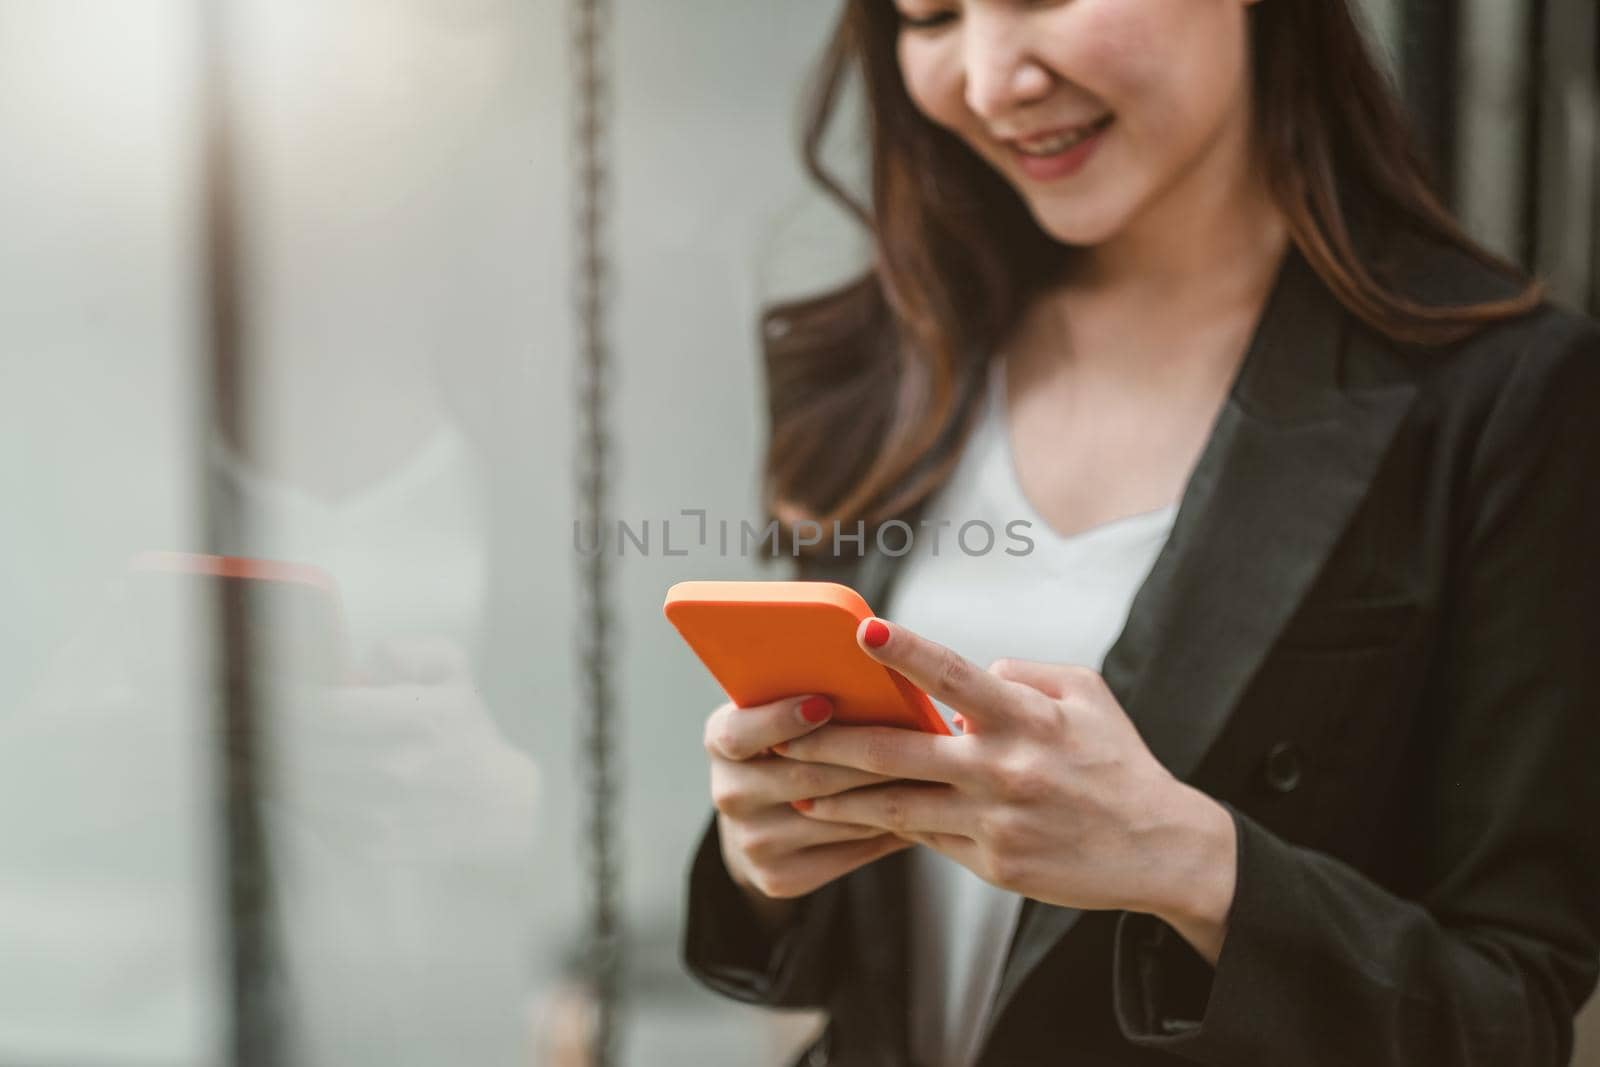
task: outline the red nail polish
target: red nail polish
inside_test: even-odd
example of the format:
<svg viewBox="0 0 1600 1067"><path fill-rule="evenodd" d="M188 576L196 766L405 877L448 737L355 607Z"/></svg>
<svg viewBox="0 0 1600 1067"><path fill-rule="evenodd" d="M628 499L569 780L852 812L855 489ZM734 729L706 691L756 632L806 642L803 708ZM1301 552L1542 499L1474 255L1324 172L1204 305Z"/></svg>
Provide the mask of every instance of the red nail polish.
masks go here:
<svg viewBox="0 0 1600 1067"><path fill-rule="evenodd" d="M889 629L884 623L876 619L872 619L868 622L864 632L864 641L869 647L878 648L885 644L889 638Z"/></svg>
<svg viewBox="0 0 1600 1067"><path fill-rule="evenodd" d="M807 812L811 810L813 806L813 800L809 798L804 798L791 801L791 806L800 811Z"/></svg>
<svg viewBox="0 0 1600 1067"><path fill-rule="evenodd" d="M806 722L814 724L823 722L831 713L831 702L826 696L811 696L801 703L799 707L800 713Z"/></svg>

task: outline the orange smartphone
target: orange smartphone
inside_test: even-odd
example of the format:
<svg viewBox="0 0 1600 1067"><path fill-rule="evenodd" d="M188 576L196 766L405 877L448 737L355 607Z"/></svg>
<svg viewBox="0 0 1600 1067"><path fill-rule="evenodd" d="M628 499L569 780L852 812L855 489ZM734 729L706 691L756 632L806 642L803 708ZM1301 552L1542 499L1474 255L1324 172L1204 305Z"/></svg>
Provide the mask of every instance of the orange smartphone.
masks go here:
<svg viewBox="0 0 1600 1067"><path fill-rule="evenodd" d="M737 707L749 707L800 694L826 694L834 703L834 723L891 726L948 735L952 733L926 694L896 671L877 662L858 646L854 636L859 623L873 614L863 597L845 585L818 581L684 581L670 587L662 611Z"/></svg>

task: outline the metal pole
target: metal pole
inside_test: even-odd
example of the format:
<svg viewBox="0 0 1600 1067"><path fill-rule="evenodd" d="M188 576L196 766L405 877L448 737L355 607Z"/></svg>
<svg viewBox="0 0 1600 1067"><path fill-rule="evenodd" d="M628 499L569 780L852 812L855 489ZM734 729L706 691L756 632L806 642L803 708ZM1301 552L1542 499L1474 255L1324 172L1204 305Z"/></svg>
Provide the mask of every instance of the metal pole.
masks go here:
<svg viewBox="0 0 1600 1067"><path fill-rule="evenodd" d="M216 602L211 605L220 638L210 695L213 717L217 808L221 813L219 855L225 907L228 1057L234 1067L278 1067L282 1062L283 1031L272 914L269 849L261 808L264 739L259 695L251 668L254 659L248 616L237 583L220 583ZM211 405L204 422L206 433L242 440L246 398L242 394L245 322L239 255L239 209L234 144L228 97L227 0L202 0L200 41L203 66L202 243L206 362L201 372L211 387L201 392ZM221 543L229 517L207 482L204 492L207 543L214 552Z"/></svg>

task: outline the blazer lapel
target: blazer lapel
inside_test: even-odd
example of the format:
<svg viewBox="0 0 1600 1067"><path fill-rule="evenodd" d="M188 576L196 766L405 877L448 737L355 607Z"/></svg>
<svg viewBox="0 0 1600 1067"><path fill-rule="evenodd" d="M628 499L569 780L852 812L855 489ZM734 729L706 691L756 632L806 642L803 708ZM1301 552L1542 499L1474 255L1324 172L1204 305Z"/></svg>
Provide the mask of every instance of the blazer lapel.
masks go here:
<svg viewBox="0 0 1600 1067"><path fill-rule="evenodd" d="M1340 387L1341 354L1357 340L1346 313L1293 245L1289 246L1243 362L1183 492L1171 534L1132 603L1123 629L1104 660L1102 673L1157 758L1181 779L1190 777L1218 735L1267 651L1309 589L1367 490L1385 451L1415 395L1408 381L1353 391ZM1031 972L1076 920L1079 911L1026 900L988 1022L991 1028Z"/></svg>

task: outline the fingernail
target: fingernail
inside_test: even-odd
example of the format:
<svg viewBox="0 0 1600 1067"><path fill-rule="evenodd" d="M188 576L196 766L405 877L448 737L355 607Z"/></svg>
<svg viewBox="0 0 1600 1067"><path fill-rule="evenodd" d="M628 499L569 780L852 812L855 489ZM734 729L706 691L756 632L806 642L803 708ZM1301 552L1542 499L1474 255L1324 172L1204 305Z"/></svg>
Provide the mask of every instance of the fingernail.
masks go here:
<svg viewBox="0 0 1600 1067"><path fill-rule="evenodd" d="M813 806L813 800L810 798L804 798L791 801L791 806L799 811L806 812L810 811Z"/></svg>
<svg viewBox="0 0 1600 1067"><path fill-rule="evenodd" d="M827 697L818 695L809 697L798 706L802 719L810 724L817 724L826 720L831 713L831 702Z"/></svg>
<svg viewBox="0 0 1600 1067"><path fill-rule="evenodd" d="M878 648L885 644L889 638L889 630L886 624L876 619L872 619L867 623L864 633L864 641L869 647Z"/></svg>

